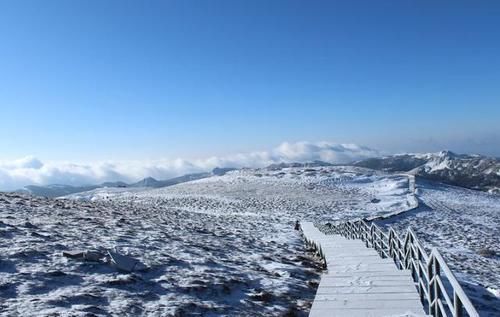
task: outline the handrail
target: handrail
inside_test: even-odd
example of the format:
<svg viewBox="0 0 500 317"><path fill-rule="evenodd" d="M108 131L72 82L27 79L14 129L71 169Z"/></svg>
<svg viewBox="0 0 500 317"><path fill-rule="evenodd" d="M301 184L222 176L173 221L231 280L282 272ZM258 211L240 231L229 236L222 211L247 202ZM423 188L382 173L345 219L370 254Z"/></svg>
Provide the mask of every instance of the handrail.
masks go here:
<svg viewBox="0 0 500 317"><path fill-rule="evenodd" d="M382 258L392 258L399 270L411 270L411 274L417 288L422 304L427 307L429 314L436 317L463 317L467 316L480 317L477 311L437 249L433 248L428 255L412 229L408 228L402 239L391 226L386 232L374 223L369 224L363 219L350 221L336 224L316 224L319 230L326 234L338 234L350 239L359 239L365 242L366 246L375 249ZM443 282L443 277L448 281L452 291L451 297Z"/></svg>

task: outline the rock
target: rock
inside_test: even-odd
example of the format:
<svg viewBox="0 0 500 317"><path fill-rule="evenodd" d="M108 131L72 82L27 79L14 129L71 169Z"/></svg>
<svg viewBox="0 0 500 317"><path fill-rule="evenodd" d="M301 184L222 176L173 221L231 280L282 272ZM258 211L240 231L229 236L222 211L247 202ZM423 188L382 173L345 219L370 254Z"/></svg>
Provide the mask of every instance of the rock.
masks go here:
<svg viewBox="0 0 500 317"><path fill-rule="evenodd" d="M74 259L86 260L87 261L101 262L102 260L105 256L103 253L96 251L90 251L75 250L71 251L63 251L63 256Z"/></svg>
<svg viewBox="0 0 500 317"><path fill-rule="evenodd" d="M116 276L116 278L106 281L105 285L106 284L108 286L120 286L132 284L137 282L138 280L138 278L133 274L128 274L124 275L120 275Z"/></svg>
<svg viewBox="0 0 500 317"><path fill-rule="evenodd" d="M28 221L27 220L24 224L24 227L34 229L38 227L34 225Z"/></svg>
<svg viewBox="0 0 500 317"><path fill-rule="evenodd" d="M249 295L250 299L256 301L264 302L268 303L273 300L273 296L271 293L265 292L264 291L259 293Z"/></svg>
<svg viewBox="0 0 500 317"><path fill-rule="evenodd" d="M50 271L46 273L47 276L54 277L58 277L67 276L67 274L59 270L55 270L57 271Z"/></svg>
<svg viewBox="0 0 500 317"><path fill-rule="evenodd" d="M7 227L15 227L11 225L4 222L0 220L0 227L4 228Z"/></svg>
<svg viewBox="0 0 500 317"><path fill-rule="evenodd" d="M75 250L73 251L63 251L62 254L63 256L74 259L83 259L84 257L85 252L80 250L76 251Z"/></svg>
<svg viewBox="0 0 500 317"><path fill-rule="evenodd" d="M478 254L484 257L491 258L496 256L496 254L495 250L486 248L485 248L478 250Z"/></svg>
<svg viewBox="0 0 500 317"><path fill-rule="evenodd" d="M40 234L36 232L31 232L30 234L31 236L45 239L50 238L50 236L45 236L47 235Z"/></svg>
<svg viewBox="0 0 500 317"><path fill-rule="evenodd" d="M110 251L108 251L108 254L110 258L110 263L119 270L129 272L146 270L148 267L139 261L129 256L122 255L118 253Z"/></svg>
<svg viewBox="0 0 500 317"><path fill-rule="evenodd" d="M99 262L106 256L102 253L97 251L88 251L84 253L84 259L88 261L92 261Z"/></svg>

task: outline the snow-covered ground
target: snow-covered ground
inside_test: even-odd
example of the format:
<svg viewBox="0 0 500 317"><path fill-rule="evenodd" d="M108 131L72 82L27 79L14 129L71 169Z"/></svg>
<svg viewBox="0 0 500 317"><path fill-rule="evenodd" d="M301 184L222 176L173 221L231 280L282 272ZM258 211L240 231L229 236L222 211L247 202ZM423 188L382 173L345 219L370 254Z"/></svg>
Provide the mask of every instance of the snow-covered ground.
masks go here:
<svg viewBox="0 0 500 317"><path fill-rule="evenodd" d="M344 219L395 211L407 206L408 182L404 176L385 176L366 169L345 167L323 167L311 169L290 168L277 171L245 170L159 189L97 191L72 195L66 199L53 200L10 194L0 194L0 311L3 316L94 315L134 315L165 316L204 315L257 316L306 315L312 301L320 274L318 264L304 248L302 239L292 227L296 219ZM115 246L121 254L131 255L149 267L146 271L129 273L121 272L106 263L84 261L63 257L61 252L73 250L96 250L104 253Z"/></svg>
<svg viewBox="0 0 500 317"><path fill-rule="evenodd" d="M500 195L494 195L483 192L445 185L433 182L417 180L417 195L420 202L419 208L389 220L380 222L383 225L390 225L403 233L409 225L415 232L426 248L437 247L465 289L484 316L500 316L500 310Z"/></svg>
<svg viewBox="0 0 500 317"><path fill-rule="evenodd" d="M342 219L375 215L407 208L409 204L406 196L409 192L407 176L389 176L367 169L352 167L321 167L319 168L287 168L277 171L268 171L264 169L252 169L235 171L219 177L212 177L168 187L153 190L149 189L136 190L120 189L109 191L103 189L70 195L64 198L89 201L106 199L179 208L187 211L227 215L232 214L245 214L249 216L273 218L277 221L284 222L299 219L317 220L322 218L329 219L335 218Z"/></svg>
<svg viewBox="0 0 500 317"><path fill-rule="evenodd" d="M408 177L391 175L356 167L318 167L313 168L285 168L280 170L248 169L159 189L99 189L54 200L11 194L0 194L0 311L2 316L95 315L141 315L156 316L213 315L254 316L307 315L321 272L317 262L304 248L302 240L293 227L295 220L343 220L389 213L409 208ZM482 311L494 316L497 312L498 300L478 283L498 292L500 282L499 263L499 235L500 197L454 187L419 181L417 193L421 203L419 208L384 222L402 230L411 225L427 247L437 246ZM132 256L148 266L146 271L124 272L102 261L93 262L63 257L61 252L75 250L96 250L103 254L117 247L119 253Z"/></svg>
<svg viewBox="0 0 500 317"><path fill-rule="evenodd" d="M88 201L94 201L105 200L109 199L118 195L127 194L133 194L144 191L150 189L146 187L102 187L104 188L99 188L92 190L84 192L80 192L75 194L72 194L62 197L73 200Z"/></svg>
<svg viewBox="0 0 500 317"><path fill-rule="evenodd" d="M65 200L57 201L2 195L1 210L0 279L1 301L0 310L4 316L84 315L88 313L105 316L111 314L118 316L135 315L165 316L172 315L278 315L289 311L306 312L314 294L315 283L318 279L318 268L305 251L297 233L284 226L276 226L260 219L250 219L244 216L223 216L188 212L173 208L108 201L84 203ZM121 272L104 263L78 261L61 256L62 251L87 249L101 251L116 247L124 254L131 254L149 267L148 271L131 273Z"/></svg>

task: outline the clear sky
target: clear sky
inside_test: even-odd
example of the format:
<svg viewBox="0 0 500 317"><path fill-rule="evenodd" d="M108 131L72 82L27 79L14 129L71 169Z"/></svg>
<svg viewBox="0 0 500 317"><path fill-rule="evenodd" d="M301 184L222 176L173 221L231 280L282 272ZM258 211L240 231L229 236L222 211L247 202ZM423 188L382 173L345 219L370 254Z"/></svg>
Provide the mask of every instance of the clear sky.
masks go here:
<svg viewBox="0 0 500 317"><path fill-rule="evenodd" d="M32 155L50 160L158 159L164 157L196 158L269 148L285 141L327 141L356 143L386 151L434 151L445 148L461 152L471 151L500 156L500 1L292 1L49 1L0 1L0 159L10 159Z"/></svg>

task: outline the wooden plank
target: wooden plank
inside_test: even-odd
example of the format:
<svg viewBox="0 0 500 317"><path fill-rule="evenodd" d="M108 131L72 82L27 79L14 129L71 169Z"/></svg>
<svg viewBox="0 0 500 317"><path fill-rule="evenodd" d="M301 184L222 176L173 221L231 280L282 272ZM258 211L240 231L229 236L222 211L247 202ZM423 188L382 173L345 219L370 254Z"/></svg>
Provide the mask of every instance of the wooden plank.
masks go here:
<svg viewBox="0 0 500 317"><path fill-rule="evenodd" d="M410 277L409 273L406 271L397 270L395 271L374 271L356 272L356 276L359 277L382 276L406 276ZM330 275L328 276L347 277L351 277L353 276L353 272L345 272L330 270L323 276Z"/></svg>
<svg viewBox="0 0 500 317"><path fill-rule="evenodd" d="M417 291L414 285L400 285L396 286L351 286L347 287L337 286L329 286L319 287L316 294L350 294L357 293L361 294L378 293L392 293L396 294L403 293L416 293Z"/></svg>
<svg viewBox="0 0 500 317"><path fill-rule="evenodd" d="M370 267L370 266L374 268L390 268L391 271L394 271L396 268L394 264L389 262L384 262L378 261L375 259L366 259L368 260L364 261L361 259L357 260L347 261L344 262L340 261L332 261L328 262L328 267L334 269L332 268L336 268L336 270L339 270L343 268L357 268Z"/></svg>
<svg viewBox="0 0 500 317"><path fill-rule="evenodd" d="M326 279L321 279L320 286L324 287L335 286L342 287L365 286L391 286L408 285L408 279L388 280L378 280L374 281L365 279L366 280L352 279L348 280L348 279L340 281L336 280Z"/></svg>
<svg viewBox="0 0 500 317"><path fill-rule="evenodd" d="M333 252L330 250L322 248L323 252L324 252L325 256L331 259L334 259L339 258L337 259L346 258L353 258L362 257L360 258L368 257L372 256L370 257L376 256L380 258L380 257L376 252L356 251L356 254L352 254L352 252L348 253L337 253Z"/></svg>
<svg viewBox="0 0 500 317"><path fill-rule="evenodd" d="M379 275L385 273L392 273L396 275L397 275L398 272L391 271L389 268L385 267L372 267L364 266L361 268L340 268L332 267L334 268L329 268L327 274L332 275L338 275L340 276L351 275L351 276L356 273L361 273L359 274L366 275L372 273L376 273L376 275Z"/></svg>
<svg viewBox="0 0 500 317"><path fill-rule="evenodd" d="M408 276L400 275L385 275L363 276L345 276L327 275L323 275L321 280L330 281L336 283L351 282L355 281L364 283L371 281L375 282L380 281L403 281L407 283L412 283L412 279Z"/></svg>
<svg viewBox="0 0 500 317"><path fill-rule="evenodd" d="M423 314L423 309L421 304L419 300L415 299L406 299L394 298L391 300L374 300L352 299L329 301L322 301L317 303L322 307L328 307L338 309L370 309L393 308L400 308L409 309L413 311L419 311Z"/></svg>
<svg viewBox="0 0 500 317"><path fill-rule="evenodd" d="M316 294L314 301L324 301L345 300L394 300L394 294L390 293L380 293L362 294L357 293L353 294ZM419 300L419 295L415 292L410 293L404 293L398 294L398 299L412 299Z"/></svg>
<svg viewBox="0 0 500 317"><path fill-rule="evenodd" d="M333 309L326 307L314 307L313 305L309 316L320 317L380 317L395 316L402 317L409 316L407 317L427 316L420 311L416 312L408 309L401 308L373 310L371 309L351 309L347 310L337 309Z"/></svg>
<svg viewBox="0 0 500 317"><path fill-rule="evenodd" d="M330 255L325 258L329 259L332 263L337 262L343 262L341 263L356 261L364 260L371 261L377 261L381 263L389 263L394 264L394 260L387 258L382 258L377 254L365 254L367 255L359 256L360 255L354 256L346 256Z"/></svg>

